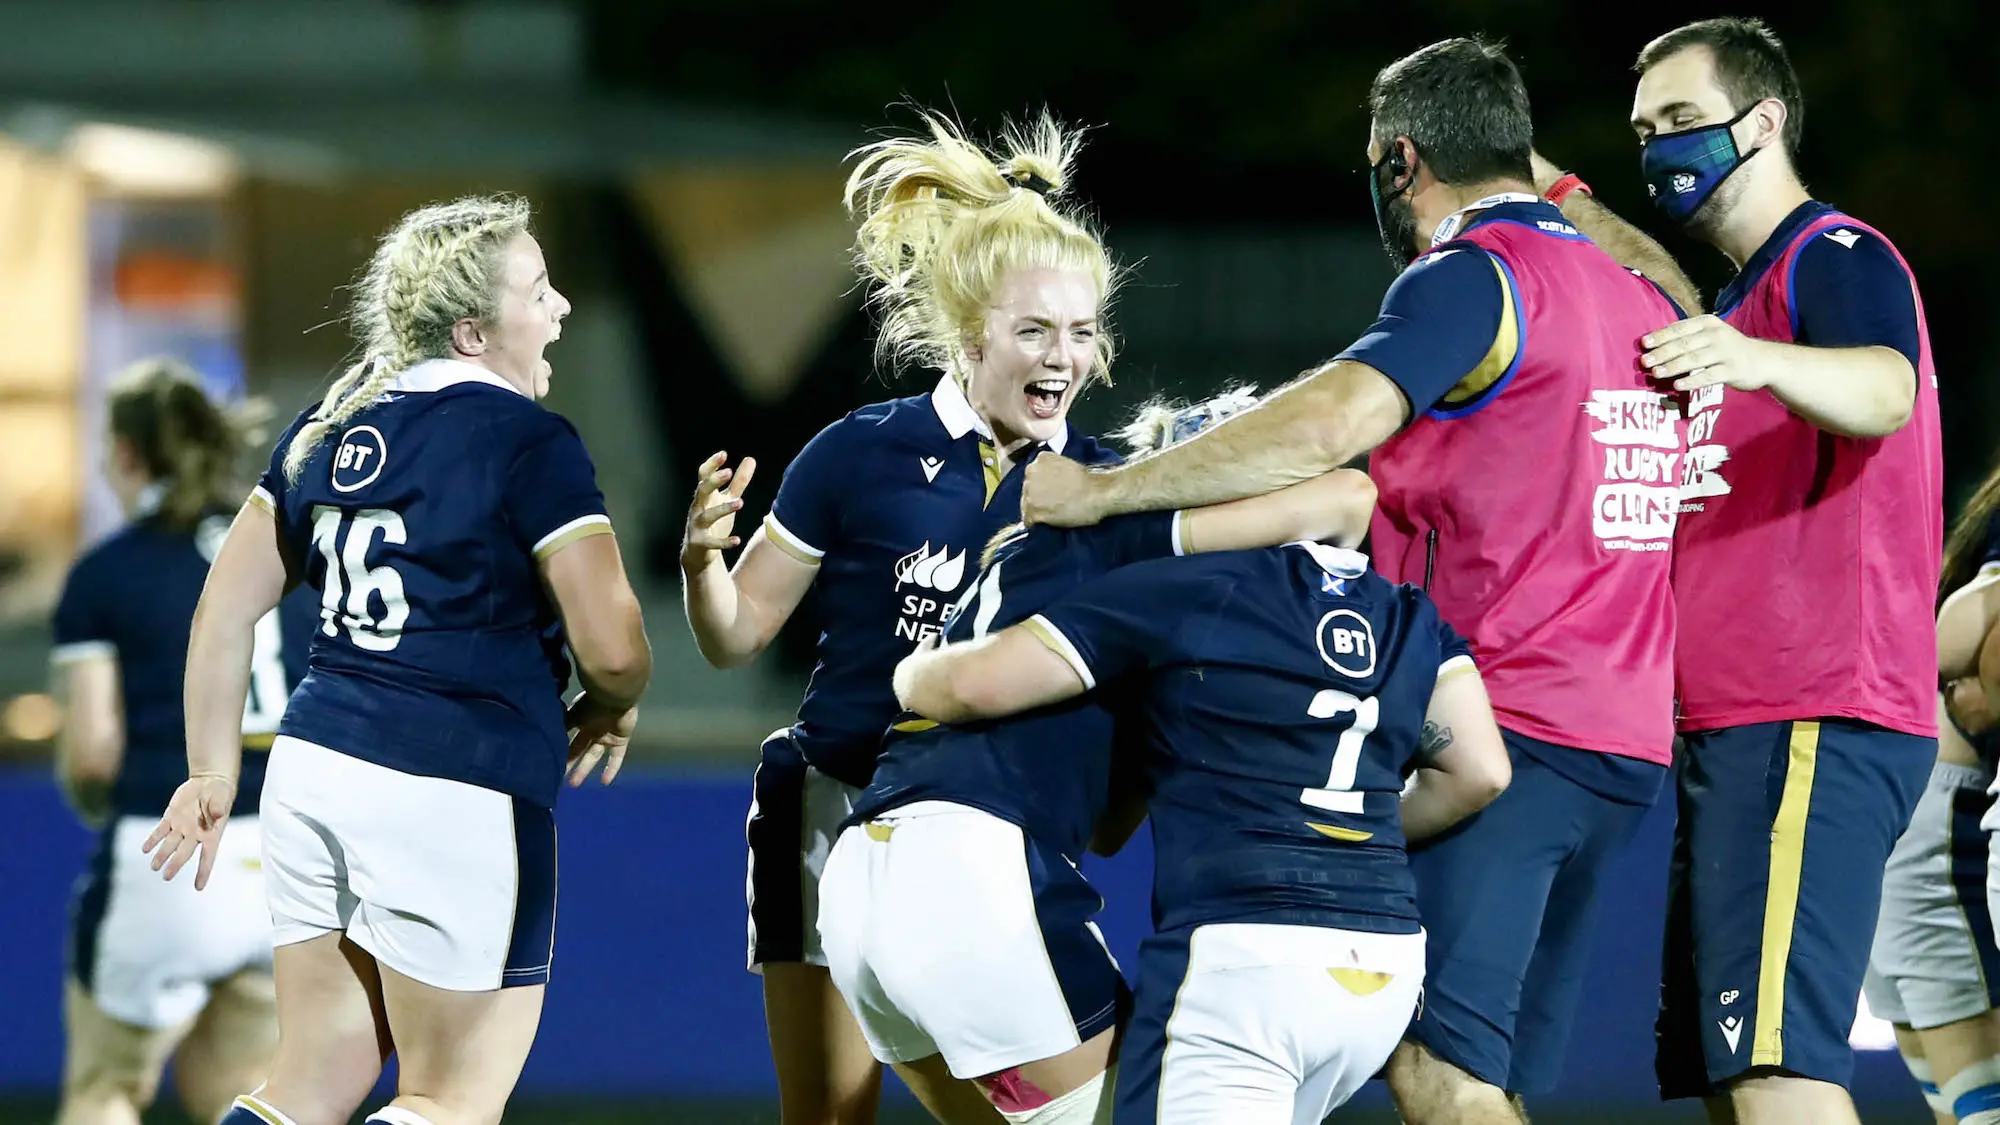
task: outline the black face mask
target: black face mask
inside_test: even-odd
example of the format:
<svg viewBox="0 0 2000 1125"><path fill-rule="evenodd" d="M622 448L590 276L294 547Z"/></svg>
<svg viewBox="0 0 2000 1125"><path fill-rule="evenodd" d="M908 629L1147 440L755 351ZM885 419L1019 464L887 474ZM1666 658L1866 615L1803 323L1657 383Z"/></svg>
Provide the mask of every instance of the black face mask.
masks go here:
<svg viewBox="0 0 2000 1125"><path fill-rule="evenodd" d="M1417 234L1413 208L1406 196L1414 180L1414 174L1399 157L1400 148L1392 143L1382 158L1370 167L1369 186L1374 212L1383 246L1397 274L1406 269L1416 254ZM1385 180L1392 180L1399 175L1406 176L1405 182L1399 187L1385 188Z"/></svg>

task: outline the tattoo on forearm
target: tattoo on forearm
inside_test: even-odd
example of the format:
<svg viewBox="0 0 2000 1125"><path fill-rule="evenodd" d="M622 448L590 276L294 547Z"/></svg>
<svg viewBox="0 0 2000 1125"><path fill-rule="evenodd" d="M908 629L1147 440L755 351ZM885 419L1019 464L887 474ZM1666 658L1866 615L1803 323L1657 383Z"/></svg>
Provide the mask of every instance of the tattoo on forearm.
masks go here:
<svg viewBox="0 0 2000 1125"><path fill-rule="evenodd" d="M1420 751L1427 756L1434 756L1452 743L1453 735L1451 728L1442 725L1434 721L1426 720L1421 730L1419 744Z"/></svg>

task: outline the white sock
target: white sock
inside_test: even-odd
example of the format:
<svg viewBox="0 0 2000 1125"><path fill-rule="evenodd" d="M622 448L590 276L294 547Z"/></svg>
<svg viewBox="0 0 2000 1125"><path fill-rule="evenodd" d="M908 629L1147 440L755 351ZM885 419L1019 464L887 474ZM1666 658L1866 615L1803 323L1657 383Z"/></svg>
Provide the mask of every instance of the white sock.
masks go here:
<svg viewBox="0 0 2000 1125"><path fill-rule="evenodd" d="M1022 1112L1002 1112L1001 1116L1011 1125L1110 1125L1112 1114L1117 1067L1114 1062L1108 1069L1077 1088L1036 1109Z"/></svg>
<svg viewBox="0 0 2000 1125"><path fill-rule="evenodd" d="M381 1108L365 1119L364 1125L375 1122L379 1125L434 1125L428 1119L407 1108L393 1105L388 1105Z"/></svg>
<svg viewBox="0 0 2000 1125"><path fill-rule="evenodd" d="M1919 1088L1929 1107L1937 1114L1951 1116L1951 1103L1942 1093L1935 1083L1931 1066L1927 1059L1903 1055L1902 1059Z"/></svg>
<svg viewBox="0 0 2000 1125"><path fill-rule="evenodd" d="M1989 1058L1963 1068L1942 1085L1940 1092L1949 1112L1954 1114L1961 1125L2000 1125L2000 1059Z"/></svg>

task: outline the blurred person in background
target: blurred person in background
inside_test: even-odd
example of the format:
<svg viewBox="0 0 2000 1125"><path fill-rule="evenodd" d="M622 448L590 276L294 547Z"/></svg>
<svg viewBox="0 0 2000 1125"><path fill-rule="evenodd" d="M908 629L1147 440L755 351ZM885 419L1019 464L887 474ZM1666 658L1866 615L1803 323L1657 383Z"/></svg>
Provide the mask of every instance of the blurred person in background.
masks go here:
<svg viewBox="0 0 2000 1125"><path fill-rule="evenodd" d="M1030 467L1023 504L1028 520L1081 525L1120 512L1205 504L1255 494L1326 472L1365 452L1382 495L1370 537L1382 576L1427 587L1446 621L1470 640L1513 759L1513 785L1487 808L1410 852L1427 940L1426 1002L1386 1072L1400 1112L1411 1125L1508 1125L1521 1119L1520 1096L1554 1088L1588 962L1600 882L1661 788L1672 748L1674 611L1669 583L1684 424L1640 371L1638 338L1679 318L1675 303L1580 234L1532 185L1533 130L1526 90L1511 60L1492 44L1460 38L1431 45L1382 69L1371 86L1370 181L1385 247L1399 271L1370 330L1333 361L1191 441L1120 468L1093 472L1055 458Z"/></svg>
<svg viewBox="0 0 2000 1125"><path fill-rule="evenodd" d="M724 452L704 463L686 527L682 558L687 618L704 658L717 667L737 667L763 651L812 588L819 595L819 658L794 726L774 733L761 747L748 826L749 966L760 975L785 1125L864 1125L876 1116L881 1068L830 978L818 934L819 877L855 795L871 780L886 729L898 715L890 672L919 642L938 634L987 541L1019 517L1020 467L1048 450L1095 464L1116 455L1067 423L1075 396L1108 373L1114 350L1104 315L1119 276L1109 254L1067 189L1081 137L1045 115L1006 131L997 153L973 144L951 121L925 114L926 135L892 138L861 148L846 187L846 206L859 220L855 260L881 320L876 352L883 361L941 371L933 391L861 408L822 431L791 461L768 515L730 568L723 560L755 461L728 468ZM933 1113L955 1121L998 1120L983 1095L933 1056L897 1070Z"/></svg>
<svg viewBox="0 0 2000 1125"><path fill-rule="evenodd" d="M820 927L830 971L879 1060L901 1064L940 1057L955 1077L974 1080L1005 1119L1017 1125L1059 1125L1108 1120L1115 1081L1116 1037L1131 1007L1125 981L1092 920L1103 899L1077 869L1087 849L1111 855L1143 818L1143 800L1113 800L1144 788L1112 774L1135 774L1137 763L1115 768L1112 712L1094 695L996 722L943 725L906 711L888 731L873 781L857 798L824 872ZM1306 538L1356 545L1366 531L1376 492L1363 473L1343 470L1270 494L1208 509L1137 514L1079 530L1009 527L985 550L980 573L954 608L940 642L969 643L1027 618L1082 583L1129 563L1184 554L1257 548ZM1120 436L1135 455L1184 439L1255 400L1245 387L1190 406L1150 401Z"/></svg>
<svg viewBox="0 0 2000 1125"><path fill-rule="evenodd" d="M1945 545L1937 628L1940 683L1938 759L1908 827L1890 855L1884 879L1882 906L1864 985L1870 1011L1895 1025L1898 1048L1940 1125L1956 1122L1989 1125L2000 1112L2000 951L1995 942L1990 898L1995 869L1991 788L2000 747L1991 700L2000 697L2000 471L1984 481L1960 514Z"/></svg>
<svg viewBox="0 0 2000 1125"><path fill-rule="evenodd" d="M265 882L275 931L280 1043L268 1082L232 1107L224 1125L339 1125L372 1089L391 1050L400 1061L396 1099L367 1118L382 1125L492 1125L499 1120L533 1043L551 970L556 902L555 800L566 772L576 786L602 761L607 784L619 767L651 669L651 653L588 453L570 423L538 405L552 374L544 352L571 305L552 285L523 199L488 195L417 209L382 238L354 299L363 357L288 428L214 564L196 616L187 669L188 777L145 845L168 881L198 854L197 889L212 878L241 769L225 710L245 689L254 623L294 583L320 594L322 623L312 639L311 673L295 692L278 731L264 787ZM566 646L584 688L565 711Z"/></svg>
<svg viewBox="0 0 2000 1125"><path fill-rule="evenodd" d="M176 361L150 358L124 369L109 386L105 474L129 523L80 557L71 572L54 615L53 672L67 716L57 742L58 779L82 818L102 831L95 858L80 881L73 909L65 1015L68 1042L59 1125L133 1125L154 1100L167 1058L172 1057L181 1101L191 1119L207 1125L263 1080L276 1045L277 1019L271 976L271 924L263 894L258 814L265 759L292 687L305 675L306 645L317 618L310 598L293 596L255 622L248 690L234 716L246 766L232 807L239 826L218 860L209 896L199 900L189 886L161 884L138 848L186 775L182 683L191 625L209 567L228 531L238 457L257 439L263 404L251 402L229 412L206 396L198 374Z"/></svg>
<svg viewBox="0 0 2000 1125"><path fill-rule="evenodd" d="M1853 1123L1851 1033L1873 934L1853 921L1880 912L1884 868L1935 772L1939 646L1934 612L1942 537L1942 472L1936 383L1920 295L1906 263L1883 234L1809 195L1795 167L1805 109L1797 76L1780 40L1758 20L1727 18L1688 23L1643 48L1631 114L1648 191L1661 213L1725 254L1739 271L1714 302L1717 309L1646 335L1644 368L1688 402L1689 434L1675 562L1679 727L1683 740L1656 1063L1663 1098L1703 1097L1716 1121ZM1927 1023L1955 1009L1919 1003L1906 1014ZM1581 224L1619 222L1599 208ZM1887 960L1923 959L1924 949L1906 949Z"/></svg>

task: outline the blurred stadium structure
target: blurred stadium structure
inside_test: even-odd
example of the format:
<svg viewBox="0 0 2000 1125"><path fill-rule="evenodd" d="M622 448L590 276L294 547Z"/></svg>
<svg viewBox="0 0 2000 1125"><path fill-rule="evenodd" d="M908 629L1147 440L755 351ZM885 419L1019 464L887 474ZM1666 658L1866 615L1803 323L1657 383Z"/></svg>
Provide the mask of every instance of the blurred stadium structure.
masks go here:
<svg viewBox="0 0 2000 1125"><path fill-rule="evenodd" d="M598 835L594 855L621 864L604 893L670 898L692 863L715 911L693 936L632 935L609 906L568 908L564 943L570 957L672 956L677 972L717 983L690 1002L719 1006L654 1012L660 1054L682 1051L707 1017L755 1028L754 988L738 967L734 832L757 740L788 721L809 663L810 627L799 626L753 670L723 675L699 661L679 615L675 554L692 466L717 447L764 461L749 509L761 512L785 462L821 425L885 390L870 372L866 321L851 290L840 159L905 96L984 122L1038 104L1103 126L1084 155L1079 190L1103 211L1115 251L1139 271L1120 308L1121 380L1078 405L1078 423L1099 429L1151 390L1204 392L1232 378L1272 385L1336 350L1368 322L1389 275L1375 242L1359 167L1367 79L1384 60L1443 35L1482 31L1510 38L1536 98L1542 149L1585 174L1615 208L1642 217L1634 149L1623 125L1630 56L1678 11L1626 32L1575 31L1568 5L1451 0L1418 12L1260 0L1167 13L1148 3L1085 4L1002 49L981 44L1002 17L989 6L946 6L920 17L797 0L399 3L292 0L0 0L0 698L0 803L58 839L35 862L70 866L23 882L22 856L6 861L9 909L40 921L0 920L0 952L36 970L0 986L9 1018L54 1041L59 897L85 846L42 777L58 713L46 693L47 615L69 560L117 520L98 472L103 382L124 361L163 350L182 355L221 389L269 396L286 416L313 398L348 347L339 293L380 231L416 203L477 190L514 189L534 199L553 274L577 307L556 350L553 403L585 433L635 568L660 660L636 753L672 773L627 798L588 798L636 818L630 836ZM1816 188L1892 233L1923 280L1942 377L1953 501L1992 457L1995 354L1975 332L1999 310L1983 214L1994 106L1948 77L1970 63L1977 0L1908 10L1837 0L1758 6L1790 42L1813 106L1803 163ZM0 1058L0 1096L46 1097L56 1071L21 1072ZM755 1089L620 1083L616 1096L757 1095ZM656 788L704 814L647 826L641 804ZM1657 945L1599 954L1644 977ZM758 1041L739 1039L741 1073L766 1074ZM1143 920L1143 884L1126 881L1126 918ZM1641 991L1615 1018L1651 1026ZM671 1119L729 1121L722 1110L682 1109ZM1617 1100L1650 1104L1643 1082ZM1899 1097L1892 1070L1867 1071ZM1642 845L1636 878L1656 878ZM611 989L603 1004L643 1004ZM645 919L682 928L671 910Z"/></svg>

